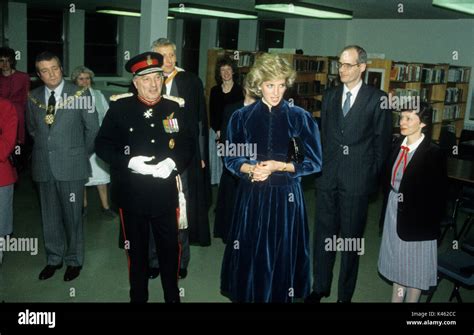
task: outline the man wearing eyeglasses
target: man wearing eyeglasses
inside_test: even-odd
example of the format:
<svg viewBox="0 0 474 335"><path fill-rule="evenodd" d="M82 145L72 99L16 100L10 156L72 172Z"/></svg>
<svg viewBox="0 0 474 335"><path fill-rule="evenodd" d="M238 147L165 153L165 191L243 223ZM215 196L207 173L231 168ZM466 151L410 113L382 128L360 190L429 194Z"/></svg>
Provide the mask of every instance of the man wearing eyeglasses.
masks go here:
<svg viewBox="0 0 474 335"><path fill-rule="evenodd" d="M363 245L363 235L367 214L369 195L377 190L378 180L382 167L390 148L392 128L391 111L382 109L381 103L387 94L362 82L362 74L366 69L367 55L364 49L358 46L352 45L344 48L340 55L338 65L340 79L343 84L327 91L323 97L321 115L321 136L323 151L323 162L322 173L316 182L316 213L313 273L314 278L313 291L305 302L319 302L321 297L329 297L336 252L343 245L338 287L338 302L350 302L355 289L358 269L359 256L364 251L351 246Z"/></svg>

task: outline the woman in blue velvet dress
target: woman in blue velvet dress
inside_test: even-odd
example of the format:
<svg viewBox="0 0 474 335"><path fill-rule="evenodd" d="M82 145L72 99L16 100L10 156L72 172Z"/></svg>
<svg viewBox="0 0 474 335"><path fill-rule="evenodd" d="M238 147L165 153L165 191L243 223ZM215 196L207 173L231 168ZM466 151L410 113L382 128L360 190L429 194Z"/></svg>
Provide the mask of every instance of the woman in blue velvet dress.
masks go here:
<svg viewBox="0 0 474 335"><path fill-rule="evenodd" d="M310 113L282 99L287 88L293 84L296 74L287 61L278 55L266 54L258 58L254 66L248 75L249 90L261 99L251 105L244 107L233 114L227 130L227 154L224 159L226 167L240 179L236 194L236 201L228 243L225 250L221 276L221 292L235 302L290 302L295 298L305 297L310 292L310 274L309 233L306 210L300 181L302 176L318 172L321 168L321 150L319 130ZM287 161L291 138L299 139L300 151L304 151L304 160L297 161Z"/></svg>

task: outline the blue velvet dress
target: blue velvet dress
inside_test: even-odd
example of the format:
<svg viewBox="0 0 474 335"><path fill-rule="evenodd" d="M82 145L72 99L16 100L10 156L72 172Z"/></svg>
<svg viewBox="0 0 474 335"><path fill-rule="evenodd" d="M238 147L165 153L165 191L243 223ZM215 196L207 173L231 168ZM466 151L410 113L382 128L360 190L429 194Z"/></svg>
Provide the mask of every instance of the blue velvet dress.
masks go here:
<svg viewBox="0 0 474 335"><path fill-rule="evenodd" d="M306 210L301 183L301 176L318 172L321 168L321 147L318 127L308 112L285 101L270 110L261 100L235 112L230 120L227 132L228 145L237 144L256 144L256 155L229 155L224 158L226 167L234 174L241 178L236 193L236 201L228 243L225 250L221 275L221 291L234 302L290 302L295 298L308 296L310 289L309 233ZM243 163L254 164L260 161L270 160L287 161L289 142L292 137L299 137L304 146L305 156L303 163L294 163L296 173L282 172L275 172L264 182L251 182L246 174L239 172Z"/></svg>

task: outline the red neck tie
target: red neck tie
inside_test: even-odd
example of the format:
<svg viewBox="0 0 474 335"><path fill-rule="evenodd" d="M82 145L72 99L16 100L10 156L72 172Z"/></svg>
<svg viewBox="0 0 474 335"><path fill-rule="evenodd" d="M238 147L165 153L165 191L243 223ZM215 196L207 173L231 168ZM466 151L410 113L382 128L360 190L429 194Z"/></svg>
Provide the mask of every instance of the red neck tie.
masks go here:
<svg viewBox="0 0 474 335"><path fill-rule="evenodd" d="M402 161L403 161L403 172L405 171L407 163L407 157L409 150L410 149L406 146L401 145L401 153L400 157L397 162L394 169L392 179L392 186L394 186L395 180L396 175L399 167L400 166Z"/></svg>

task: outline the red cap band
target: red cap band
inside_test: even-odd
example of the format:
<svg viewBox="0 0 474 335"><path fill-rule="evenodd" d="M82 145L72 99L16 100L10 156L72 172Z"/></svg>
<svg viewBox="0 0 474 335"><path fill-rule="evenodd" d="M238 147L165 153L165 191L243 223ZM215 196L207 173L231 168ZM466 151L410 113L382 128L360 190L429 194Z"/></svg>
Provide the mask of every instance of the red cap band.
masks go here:
<svg viewBox="0 0 474 335"><path fill-rule="evenodd" d="M146 59L148 60L144 60L133 65L131 68L132 73L136 73L139 70L146 67L153 65L158 65L158 60L156 59Z"/></svg>

